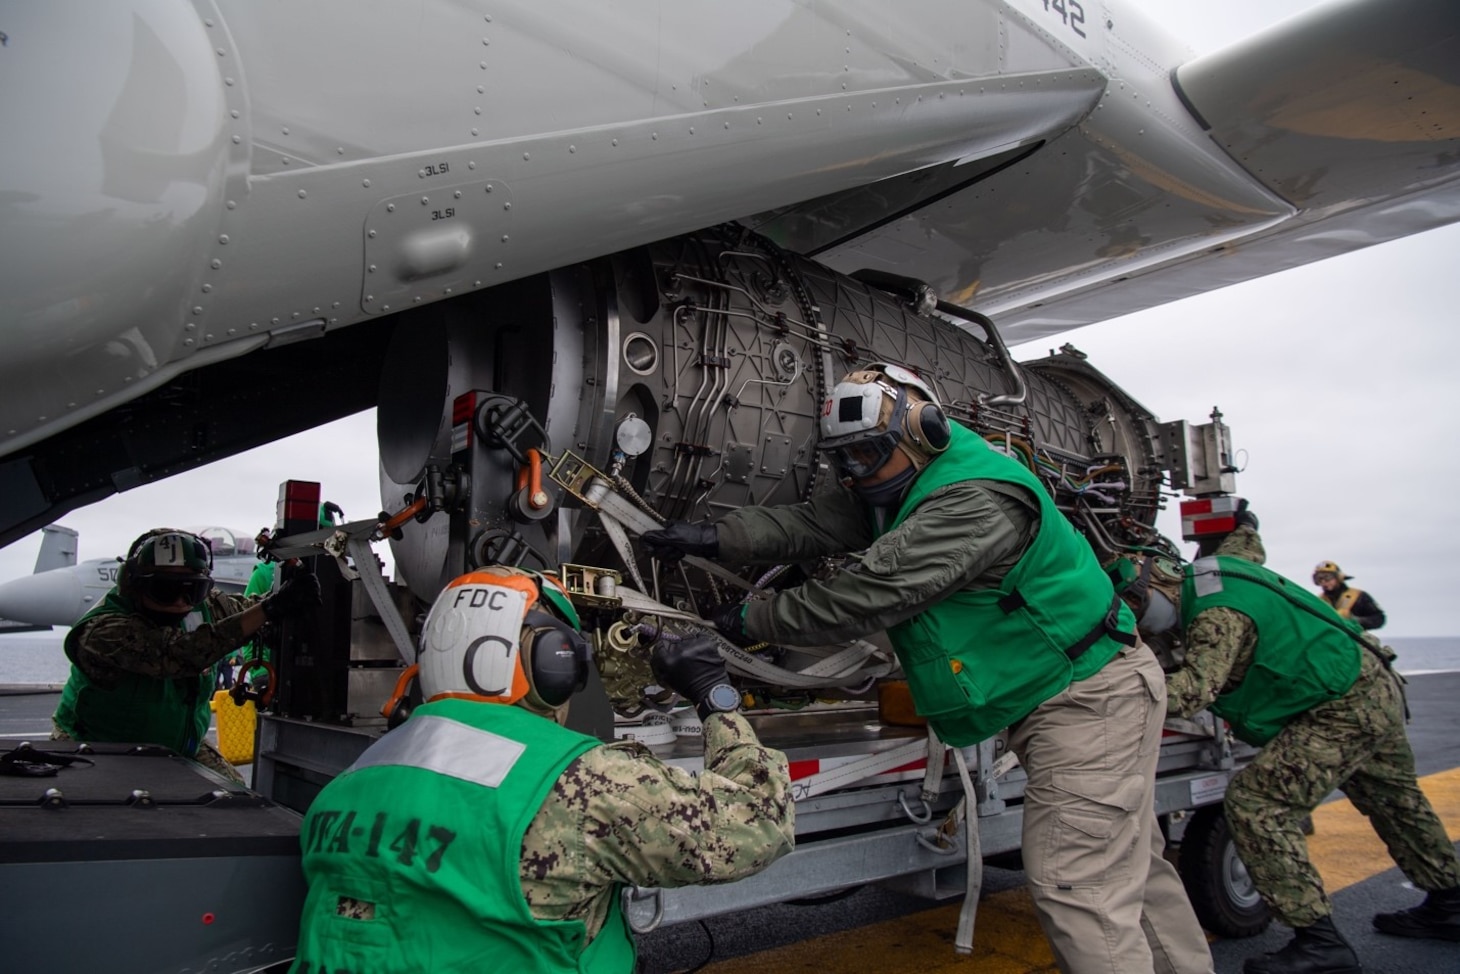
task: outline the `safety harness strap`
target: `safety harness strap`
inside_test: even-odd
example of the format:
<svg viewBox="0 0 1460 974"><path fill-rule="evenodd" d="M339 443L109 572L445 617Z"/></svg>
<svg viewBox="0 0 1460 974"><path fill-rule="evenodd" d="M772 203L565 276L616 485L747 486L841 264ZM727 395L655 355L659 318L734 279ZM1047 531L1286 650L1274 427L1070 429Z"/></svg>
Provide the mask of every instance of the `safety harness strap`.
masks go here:
<svg viewBox="0 0 1460 974"><path fill-rule="evenodd" d="M1119 595L1114 595L1108 612L1087 634L1063 651L1072 662L1077 659L1100 639L1107 635L1126 646L1136 646L1137 638L1134 633L1126 633L1119 628L1119 615L1120 599ZM1015 589L997 600L998 607L1007 615L1028 606L1027 600L1019 590Z"/></svg>
<svg viewBox="0 0 1460 974"><path fill-rule="evenodd" d="M1064 651L1071 662L1077 659L1100 639L1107 635L1124 646L1133 647L1138 643L1136 633L1127 633L1119 628L1119 614L1120 600L1117 594L1112 599L1111 605L1106 615L1085 636Z"/></svg>

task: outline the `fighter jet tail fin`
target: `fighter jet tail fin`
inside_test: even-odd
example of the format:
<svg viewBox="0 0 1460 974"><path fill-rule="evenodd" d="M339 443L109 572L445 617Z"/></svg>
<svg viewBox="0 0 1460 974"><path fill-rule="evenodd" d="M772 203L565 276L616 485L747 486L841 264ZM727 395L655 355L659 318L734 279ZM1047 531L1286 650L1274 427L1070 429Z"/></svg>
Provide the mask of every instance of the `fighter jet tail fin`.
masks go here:
<svg viewBox="0 0 1460 974"><path fill-rule="evenodd" d="M58 568L77 565L78 540L79 535L76 530L57 524L51 524L42 528L42 541L35 565L34 573L39 573Z"/></svg>
<svg viewBox="0 0 1460 974"><path fill-rule="evenodd" d="M77 562L79 533L75 530L58 524L51 524L42 528L42 538L33 573L38 574L56 569L75 566ZM52 625L27 623L10 619L0 616L0 634L9 634L51 631Z"/></svg>

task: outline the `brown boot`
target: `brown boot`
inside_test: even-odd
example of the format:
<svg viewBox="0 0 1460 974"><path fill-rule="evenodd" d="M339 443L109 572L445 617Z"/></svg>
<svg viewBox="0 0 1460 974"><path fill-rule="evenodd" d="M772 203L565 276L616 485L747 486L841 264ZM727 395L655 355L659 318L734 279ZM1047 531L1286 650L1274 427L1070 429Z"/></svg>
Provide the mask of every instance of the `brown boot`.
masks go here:
<svg viewBox="0 0 1460 974"><path fill-rule="evenodd" d="M1381 932L1392 935L1417 938L1429 938L1460 942L1460 885L1447 890L1428 893L1425 900L1418 906L1397 912L1376 914L1373 918L1373 926Z"/></svg>
<svg viewBox="0 0 1460 974"><path fill-rule="evenodd" d="M1325 917L1308 926L1295 928L1293 939L1278 951L1245 960L1243 974L1362 974L1362 969L1353 950L1334 925L1331 917Z"/></svg>

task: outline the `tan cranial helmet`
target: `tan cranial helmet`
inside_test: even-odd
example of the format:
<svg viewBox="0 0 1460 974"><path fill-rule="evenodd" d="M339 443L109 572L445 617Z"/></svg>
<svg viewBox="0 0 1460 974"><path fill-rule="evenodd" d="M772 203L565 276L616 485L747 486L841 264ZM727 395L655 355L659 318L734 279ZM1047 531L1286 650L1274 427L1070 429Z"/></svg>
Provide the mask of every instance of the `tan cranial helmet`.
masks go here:
<svg viewBox="0 0 1460 974"><path fill-rule="evenodd" d="M1313 574L1313 579L1316 585L1319 581L1319 576L1324 575L1331 575L1340 582L1346 581L1350 576L1345 575L1338 565L1332 561L1321 561L1315 568Z"/></svg>
<svg viewBox="0 0 1460 974"><path fill-rule="evenodd" d="M855 479L867 478L881 468L897 449L902 449L919 469L935 456L947 449L950 433L948 422L930 385L909 369L890 363L876 363L848 374L834 388L824 404L819 423L821 438L817 449L833 453L841 472Z"/></svg>

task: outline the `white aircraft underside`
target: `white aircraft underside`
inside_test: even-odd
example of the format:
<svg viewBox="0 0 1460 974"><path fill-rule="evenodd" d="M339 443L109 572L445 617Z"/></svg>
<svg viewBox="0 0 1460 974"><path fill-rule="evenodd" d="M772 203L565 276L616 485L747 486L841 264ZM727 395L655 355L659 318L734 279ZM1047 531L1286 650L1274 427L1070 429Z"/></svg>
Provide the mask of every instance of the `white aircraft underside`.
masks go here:
<svg viewBox="0 0 1460 974"><path fill-rule="evenodd" d="M190 465L183 449L143 470L96 464L53 492L47 442L200 368L731 220L843 272L872 267L926 280L942 298L991 315L1011 342L1024 341L1460 219L1460 9L1441 0L1342 2L1185 65L1183 49L1121 3L970 0L697 3L571 2L260 3L255 0L55 1L4 6L0 55L0 390L0 482L13 496L0 529L5 542L77 504Z"/></svg>

